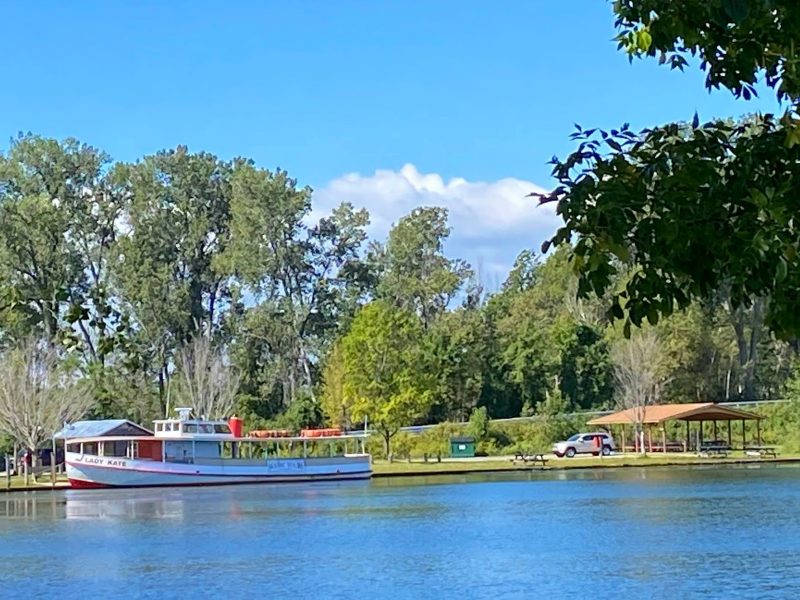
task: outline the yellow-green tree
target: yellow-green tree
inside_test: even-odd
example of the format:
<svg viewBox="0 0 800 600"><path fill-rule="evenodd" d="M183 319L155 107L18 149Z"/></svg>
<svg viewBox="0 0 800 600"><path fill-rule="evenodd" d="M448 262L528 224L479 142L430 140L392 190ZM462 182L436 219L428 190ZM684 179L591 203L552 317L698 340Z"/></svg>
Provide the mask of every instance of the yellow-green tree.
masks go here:
<svg viewBox="0 0 800 600"><path fill-rule="evenodd" d="M422 346L424 330L419 317L410 311L397 308L381 301L375 301L361 309L356 316L348 333L341 341L344 381L342 389L344 397L353 398L352 413L354 418L359 420L367 418L369 423L382 437L386 454L390 455L390 442L401 426L408 425L426 413L431 403L432 377L426 372Z"/></svg>
<svg viewBox="0 0 800 600"><path fill-rule="evenodd" d="M322 382L320 398L320 404L327 420L332 425L349 429L352 422L353 398L345 393L346 372L341 343L336 342L333 346L325 363L322 375Z"/></svg>

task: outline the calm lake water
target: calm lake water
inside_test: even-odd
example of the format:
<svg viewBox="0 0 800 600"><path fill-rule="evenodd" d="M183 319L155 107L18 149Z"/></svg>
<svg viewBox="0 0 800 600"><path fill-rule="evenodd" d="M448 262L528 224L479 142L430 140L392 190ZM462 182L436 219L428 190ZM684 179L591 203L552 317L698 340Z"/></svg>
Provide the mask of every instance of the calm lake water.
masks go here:
<svg viewBox="0 0 800 600"><path fill-rule="evenodd" d="M800 467L762 465L757 467L583 471L379 480L367 482L147 490L45 492L0 495L0 598L220 597L276 598L532 598L593 597L602 593L630 600L649 597L795 598L800 580Z"/></svg>

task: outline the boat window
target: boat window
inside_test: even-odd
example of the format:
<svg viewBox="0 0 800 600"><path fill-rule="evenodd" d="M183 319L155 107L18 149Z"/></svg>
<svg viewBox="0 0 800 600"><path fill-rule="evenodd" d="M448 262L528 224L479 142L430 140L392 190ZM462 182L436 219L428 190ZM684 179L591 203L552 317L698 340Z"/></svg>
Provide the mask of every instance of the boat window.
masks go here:
<svg viewBox="0 0 800 600"><path fill-rule="evenodd" d="M231 432L230 427L226 424L214 424L214 429L215 433L222 434L230 434Z"/></svg>
<svg viewBox="0 0 800 600"><path fill-rule="evenodd" d="M78 443L69 443L67 446L67 450L70 452L80 452L80 444Z"/></svg>
<svg viewBox="0 0 800 600"><path fill-rule="evenodd" d="M190 424L184 424L183 427L183 432L186 433L197 433L197 424L193 424L189 423Z"/></svg>
<svg viewBox="0 0 800 600"><path fill-rule="evenodd" d="M83 442L83 454L87 454L96 456L98 453L98 446L97 442Z"/></svg>
<svg viewBox="0 0 800 600"><path fill-rule="evenodd" d="M213 426L210 424L199 424L198 427L200 433L209 433L207 434L213 433Z"/></svg>
<svg viewBox="0 0 800 600"><path fill-rule="evenodd" d="M105 441L103 444L103 455L107 457L126 457L127 453L128 441Z"/></svg>
<svg viewBox="0 0 800 600"><path fill-rule="evenodd" d="M159 423L155 423L155 432L157 433L162 431L162 428L163 424Z"/></svg>

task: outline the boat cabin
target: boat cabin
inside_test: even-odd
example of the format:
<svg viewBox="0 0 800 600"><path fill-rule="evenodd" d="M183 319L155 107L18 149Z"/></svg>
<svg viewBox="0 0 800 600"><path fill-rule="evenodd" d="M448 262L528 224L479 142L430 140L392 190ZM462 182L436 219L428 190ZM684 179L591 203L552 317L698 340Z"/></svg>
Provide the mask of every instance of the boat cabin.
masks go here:
<svg viewBox="0 0 800 600"><path fill-rule="evenodd" d="M154 435L159 438L202 439L211 441L222 440L230 440L234 439L229 423L223 420L213 421L202 419L191 419L191 408L177 408L178 418L158 420L154 421Z"/></svg>

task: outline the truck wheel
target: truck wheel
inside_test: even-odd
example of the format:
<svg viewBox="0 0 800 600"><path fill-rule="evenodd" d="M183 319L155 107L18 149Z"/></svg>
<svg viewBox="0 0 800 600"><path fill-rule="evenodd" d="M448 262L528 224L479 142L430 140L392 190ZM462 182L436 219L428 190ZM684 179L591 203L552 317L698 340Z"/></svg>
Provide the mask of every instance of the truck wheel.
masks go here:
<svg viewBox="0 0 800 600"><path fill-rule="evenodd" d="M574 448L571 447L567 449L565 454L567 458L572 458L575 456L576 452Z"/></svg>
<svg viewBox="0 0 800 600"><path fill-rule="evenodd" d="M603 456L609 456L611 453L611 447L606 445L604 445L602 449L602 452Z"/></svg>

